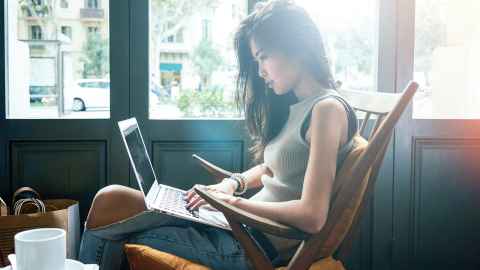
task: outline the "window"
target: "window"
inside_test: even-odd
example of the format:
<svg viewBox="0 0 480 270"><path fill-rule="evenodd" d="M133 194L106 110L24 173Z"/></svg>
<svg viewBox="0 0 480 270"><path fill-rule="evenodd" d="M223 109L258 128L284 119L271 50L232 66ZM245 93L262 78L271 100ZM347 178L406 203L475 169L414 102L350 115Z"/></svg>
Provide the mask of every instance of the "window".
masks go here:
<svg viewBox="0 0 480 270"><path fill-rule="evenodd" d="M81 82L77 84L82 88L101 88L108 89L110 86L109 82L94 80L90 80L90 82Z"/></svg>
<svg viewBox="0 0 480 270"><path fill-rule="evenodd" d="M237 7L235 3L232 3L231 11L232 17L237 17L238 15L238 11Z"/></svg>
<svg viewBox="0 0 480 270"><path fill-rule="evenodd" d="M87 0L87 8L98 9L99 7L99 0Z"/></svg>
<svg viewBox="0 0 480 270"><path fill-rule="evenodd" d="M42 40L42 28L38 25L33 25L31 26L30 27L30 39L33 40Z"/></svg>
<svg viewBox="0 0 480 270"><path fill-rule="evenodd" d="M341 81L343 88L358 90L375 91L376 86L377 74L376 70L378 45L377 39L378 27L377 19L378 17L378 9L377 0L367 0L363 1L349 0L338 0L334 1L326 0L317 1L311 0L296 0L298 4L304 7L317 24L322 34L327 48L329 59L335 79Z"/></svg>
<svg viewBox="0 0 480 270"><path fill-rule="evenodd" d="M419 82L421 86L413 101L413 117L427 119L450 119L480 118L480 79L477 66L480 59L480 25L477 20L480 12L480 2L476 0L455 1L451 0L416 0L415 51L414 79Z"/></svg>
<svg viewBox="0 0 480 270"><path fill-rule="evenodd" d="M61 8L72 2L66 0L52 1L38 0L18 1L6 1L6 37L5 42L6 74L5 87L7 118L12 119L90 118L110 118L109 55L109 38L108 23L107 19L98 19L94 23L83 20L74 12L67 12ZM84 93L83 89L77 82L96 82L98 87L88 93ZM21 16L25 14L25 10L29 10L34 18ZM90 6L98 5L99 1L90 1ZM43 10L56 10L56 12L44 12ZM95 34L79 34L84 32L90 32ZM41 9L37 8L39 4L43 5ZM74 33L76 39L71 41Z"/></svg>
<svg viewBox="0 0 480 270"><path fill-rule="evenodd" d="M163 38L162 43L182 43L184 42L183 29L179 29L175 34L170 35L165 38Z"/></svg>
<svg viewBox="0 0 480 270"><path fill-rule="evenodd" d="M69 5L68 0L61 0L60 3L61 8L66 8L64 9L69 8Z"/></svg>
<svg viewBox="0 0 480 270"><path fill-rule="evenodd" d="M149 55L150 66L149 97L149 118L154 119L217 118L239 118L240 114L237 110L234 102L235 80L237 69L233 46L233 33L240 22L247 14L247 0L207 0L177 1L150 0L150 19L149 30L150 34ZM237 15L232 17L232 11Z"/></svg>
<svg viewBox="0 0 480 270"><path fill-rule="evenodd" d="M72 38L72 27L68 26L62 26L61 29L61 33L66 36L70 38L71 40Z"/></svg>
<svg viewBox="0 0 480 270"><path fill-rule="evenodd" d="M99 32L99 28L95 26L92 27L93 26L88 27L87 30L88 34L94 34Z"/></svg>

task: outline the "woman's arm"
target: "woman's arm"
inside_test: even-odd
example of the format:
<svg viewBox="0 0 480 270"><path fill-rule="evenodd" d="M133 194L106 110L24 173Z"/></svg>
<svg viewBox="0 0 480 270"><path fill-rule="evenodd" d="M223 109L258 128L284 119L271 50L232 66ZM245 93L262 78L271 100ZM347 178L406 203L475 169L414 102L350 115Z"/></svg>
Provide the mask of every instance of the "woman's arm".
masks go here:
<svg viewBox="0 0 480 270"><path fill-rule="evenodd" d="M348 123L346 113L342 105L337 100L325 100L315 105L313 110L307 138L310 142L310 151L301 198L296 200L281 202L266 202L252 201L236 197L225 200L236 206L249 212L286 224L293 226L306 232L313 233L319 232L325 223L328 213L331 192L336 171L336 164L338 149L342 142L346 140Z"/></svg>
<svg viewBox="0 0 480 270"><path fill-rule="evenodd" d="M271 171L267 166L262 163L262 164L257 165L242 173L241 173L244 177L248 188L257 188L263 186L261 179L262 175L266 174L272 177L274 175ZM235 189L237 189L238 185L235 181L230 181L235 184Z"/></svg>
<svg viewBox="0 0 480 270"><path fill-rule="evenodd" d="M260 164L242 173L243 177L244 176L246 184L249 189L254 188L261 187L262 185L261 179L262 175L266 174L270 176L273 176L269 168L263 164ZM234 191L238 189L238 183L234 180L228 180L224 179L223 181L217 184L207 186L208 189L230 195L233 195ZM187 192L185 200L187 201L187 209L195 209L207 203L197 195L195 191L192 189Z"/></svg>

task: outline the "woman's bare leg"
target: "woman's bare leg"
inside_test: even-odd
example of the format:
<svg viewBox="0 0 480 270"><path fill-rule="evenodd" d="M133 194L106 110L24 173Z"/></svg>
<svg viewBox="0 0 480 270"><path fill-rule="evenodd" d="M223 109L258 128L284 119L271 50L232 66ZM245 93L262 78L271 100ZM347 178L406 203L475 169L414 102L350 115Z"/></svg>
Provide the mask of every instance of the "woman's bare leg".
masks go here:
<svg viewBox="0 0 480 270"><path fill-rule="evenodd" d="M86 227L89 229L107 225L127 218L146 210L143 196L140 191L125 186L117 185L112 185L105 187L98 191L94 199L86 220Z"/></svg>

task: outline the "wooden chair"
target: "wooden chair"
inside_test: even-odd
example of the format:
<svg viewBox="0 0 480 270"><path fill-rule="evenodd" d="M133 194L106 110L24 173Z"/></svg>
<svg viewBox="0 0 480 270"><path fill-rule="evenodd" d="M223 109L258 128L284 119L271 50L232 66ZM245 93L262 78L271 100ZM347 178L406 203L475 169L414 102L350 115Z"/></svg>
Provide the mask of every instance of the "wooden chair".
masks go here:
<svg viewBox="0 0 480 270"><path fill-rule="evenodd" d="M273 264L247 231L244 225L252 227L266 233L290 239L302 240L295 254L283 269L299 270L308 269L319 259L330 258L327 262L331 262L331 257L346 237L351 240L352 232L366 206L366 202L372 194L377 175L396 123L412 98L418 87L417 83L411 81L402 94L395 94L341 90L339 91L349 102L355 110L364 112L365 116L359 132L354 138L354 147L347 157L337 173L332 192L328 217L326 223L320 232L316 234L309 234L292 227L247 212L216 199L213 195L202 189L196 188L197 193L211 205L223 213L228 221L234 235L240 241L255 269L260 270L274 270ZM197 156L193 156L216 178L221 179L228 176L232 173L222 169ZM366 132L367 122L373 114L377 117L373 128L369 135L361 136ZM206 269L202 266L197 265L188 269ZM314 269L325 269L320 267Z"/></svg>

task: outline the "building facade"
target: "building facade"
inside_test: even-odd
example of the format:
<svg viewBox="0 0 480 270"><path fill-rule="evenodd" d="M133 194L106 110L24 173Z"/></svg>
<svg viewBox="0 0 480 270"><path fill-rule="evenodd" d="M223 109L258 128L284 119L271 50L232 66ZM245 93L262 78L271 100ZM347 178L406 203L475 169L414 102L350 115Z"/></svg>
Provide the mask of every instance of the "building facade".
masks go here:
<svg viewBox="0 0 480 270"><path fill-rule="evenodd" d="M55 66L55 75L65 83L68 81L73 81L84 77L84 67L81 60L84 55L83 51L87 43L89 34L96 33L100 35L101 39L108 40L109 34L109 2L106 0L86 0L82 1L74 0L36 0L34 5L32 1L23 1L18 1L17 32L17 39L25 42L29 44L30 56L32 60L32 64L41 63L48 65ZM32 66L33 78L37 77L48 76L43 74L36 74L33 72L42 70ZM48 82L38 82L32 81L31 84L44 84ZM38 12L44 8L45 12ZM68 56L68 61L63 60ZM52 84L51 80L47 83Z"/></svg>

